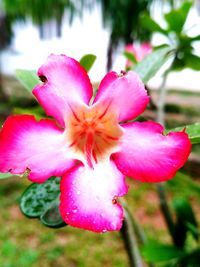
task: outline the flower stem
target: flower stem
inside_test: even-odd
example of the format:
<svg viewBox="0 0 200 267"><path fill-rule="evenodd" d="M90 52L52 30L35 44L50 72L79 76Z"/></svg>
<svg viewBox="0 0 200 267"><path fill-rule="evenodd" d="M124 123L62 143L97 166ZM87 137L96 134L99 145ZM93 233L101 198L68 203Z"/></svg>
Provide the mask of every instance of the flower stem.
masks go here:
<svg viewBox="0 0 200 267"><path fill-rule="evenodd" d="M137 222L130 212L127 205L126 201L124 199L120 199L120 201L124 209L125 213L124 223L121 232L127 253L129 258L130 266L131 267L138 267L143 266L143 262L139 251L138 244L143 245L145 244L147 240L144 232L140 225ZM153 267L155 266L153 264L149 264L146 266Z"/></svg>
<svg viewBox="0 0 200 267"><path fill-rule="evenodd" d="M160 85L158 90L159 92L158 108L157 111L157 122L158 122L164 126L165 124L165 110L166 94L167 90L166 89L166 83L169 71L165 71L161 85Z"/></svg>
<svg viewBox="0 0 200 267"><path fill-rule="evenodd" d="M167 201L166 194L165 190L164 185L165 184L161 183L157 185L157 191L159 196L160 202L160 207L164 217L166 223L170 234L172 238L174 244L176 244L175 238L174 227L174 223L172 217Z"/></svg>
<svg viewBox="0 0 200 267"><path fill-rule="evenodd" d="M174 243L176 243L175 241L174 224L173 219L167 202L166 191L165 193L164 183L161 183L157 185L157 190L159 198L160 203L160 207L166 223L170 234ZM157 121L164 126L165 122L165 111L166 91L166 83L169 71L168 70L164 72L163 79L163 80L159 88L159 97L157 115Z"/></svg>
<svg viewBox="0 0 200 267"><path fill-rule="evenodd" d="M143 263L142 260L137 243L137 241L136 236L134 231L133 226L132 220L129 213L127 209L124 209L124 214L125 216L123 225L121 229L121 232L125 246L129 258L130 266L131 267L143 267Z"/></svg>

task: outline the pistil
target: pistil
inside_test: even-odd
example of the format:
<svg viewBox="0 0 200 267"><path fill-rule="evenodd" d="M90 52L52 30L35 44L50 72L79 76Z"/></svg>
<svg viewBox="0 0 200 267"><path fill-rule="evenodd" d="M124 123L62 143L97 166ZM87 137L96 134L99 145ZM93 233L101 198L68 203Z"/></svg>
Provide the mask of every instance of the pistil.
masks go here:
<svg viewBox="0 0 200 267"><path fill-rule="evenodd" d="M93 158L94 150L94 133L90 131L89 130L86 134L85 150L85 154L87 163L90 168L93 168L93 162L94 156Z"/></svg>
<svg viewBox="0 0 200 267"><path fill-rule="evenodd" d="M122 134L122 131L116 120L116 114L110 109L110 105L104 106L96 106L98 105L89 108L83 107L72 111L72 116L68 120L68 139L70 143L69 147L76 151L81 153L82 155L80 159L85 163L91 168L94 168L94 164L96 164L101 159L109 157L112 151L116 149L119 139Z"/></svg>

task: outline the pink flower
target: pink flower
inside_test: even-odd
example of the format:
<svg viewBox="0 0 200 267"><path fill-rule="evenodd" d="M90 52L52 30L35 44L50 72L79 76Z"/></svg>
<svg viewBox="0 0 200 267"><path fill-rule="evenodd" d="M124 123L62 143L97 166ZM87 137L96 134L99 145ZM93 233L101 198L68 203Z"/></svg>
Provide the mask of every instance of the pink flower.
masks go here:
<svg viewBox="0 0 200 267"><path fill-rule="evenodd" d="M135 118L142 113L149 102L149 98L143 84L137 74L131 71L125 74L118 74L114 72L108 73L101 82L96 97L92 100L93 91L92 86L86 72L77 61L64 55L50 55L46 64L40 67L38 74L43 82L34 88L33 93L48 115L54 117L56 121L48 119L37 121L30 115L22 115L10 116L6 121L0 133L0 171L21 174L29 169L29 179L34 182L42 183L52 176L62 176L61 185L60 211L63 219L69 225L97 232L103 232L121 229L123 218L123 209L117 201L118 197L124 196L128 190L125 180L125 175L143 182L158 182L167 180L173 177L178 169L183 166L190 152L191 145L186 132L174 132L167 135L163 135L163 128L160 124L153 122L123 122Z"/></svg>
<svg viewBox="0 0 200 267"><path fill-rule="evenodd" d="M137 46L133 44L127 44L125 48L125 52L128 52L133 54L137 62L139 62L143 60L146 56L152 52L152 47L150 43L149 42L145 42L138 46ZM133 62L129 60L127 60L126 65L126 69L131 68L133 66Z"/></svg>

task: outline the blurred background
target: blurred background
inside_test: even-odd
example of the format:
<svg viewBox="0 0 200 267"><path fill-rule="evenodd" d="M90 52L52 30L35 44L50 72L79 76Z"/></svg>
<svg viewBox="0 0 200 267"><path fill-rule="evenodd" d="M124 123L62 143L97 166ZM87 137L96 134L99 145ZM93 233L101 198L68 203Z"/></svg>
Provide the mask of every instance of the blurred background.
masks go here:
<svg viewBox="0 0 200 267"><path fill-rule="evenodd" d="M165 85L167 92L164 108L166 128L172 128L193 123L200 122L200 63L199 59L200 51L200 0L191 1L191 7L180 30L176 30L173 24L177 25L182 13L178 12L184 2L180 0L58 0L0 0L0 123L1 125L9 114L33 114L39 118L46 116L30 93L24 89L15 76L16 69L23 69L36 70L44 63L49 53L64 54L79 60L86 54L94 54L97 58L89 73L91 79L95 86L99 83L108 70L112 69L119 72L126 68L127 57L124 53L127 44L133 44L139 46L144 42L149 42L153 49L161 45L166 44L176 48L177 52L175 56L176 60L170 59L147 84L153 101L143 115L146 119L157 120L156 110L159 104L159 88L166 70L171 69ZM13 177L7 180L1 180L0 189L0 267L24 267L28 266L41 267L92 267L107 266L120 267L129 266L129 261L119 232L96 234L81 230L68 227L56 229L45 228L37 219L33 220L24 217L20 211L18 204L22 193L30 183L25 178ZM150 266L147 262L153 262L155 266L163 266L163 258L165 262L176 259L178 254L177 249L186 250L191 247L197 250L197 260L187 265L165 265L169 266L200 266L200 253L198 249L198 222L200 218L200 145L193 145L193 150L188 162L175 178L165 184L166 194L173 217L185 237L181 245L176 244L167 251L161 260L152 259L152 248L146 248L143 253L144 261L144 266ZM170 236L165 220L159 206L160 199L155 185L143 184L127 179L130 189L129 193L126 198L131 212L140 224L148 240L156 240L164 244L172 245L173 241ZM190 231L178 223L182 218L177 211L177 199L184 199L181 207L185 208L189 204L195 219L188 220L192 225ZM164 14L173 14L171 22ZM160 250L158 246L154 251ZM174 254L170 252L173 247Z"/></svg>

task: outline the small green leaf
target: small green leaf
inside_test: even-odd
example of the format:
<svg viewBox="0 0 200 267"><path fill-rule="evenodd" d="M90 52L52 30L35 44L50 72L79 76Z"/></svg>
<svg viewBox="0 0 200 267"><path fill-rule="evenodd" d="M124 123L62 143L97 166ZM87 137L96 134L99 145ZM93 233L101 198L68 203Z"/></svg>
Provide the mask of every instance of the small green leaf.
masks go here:
<svg viewBox="0 0 200 267"><path fill-rule="evenodd" d="M148 14L143 14L140 19L142 27L150 31L151 32L159 32L165 35L167 35L168 34L166 30L161 27L160 26L157 22L152 19Z"/></svg>
<svg viewBox="0 0 200 267"><path fill-rule="evenodd" d="M192 235L196 237L196 239L200 236L200 232L197 227L192 224L188 222L187 221L186 226L188 229L192 234Z"/></svg>
<svg viewBox="0 0 200 267"><path fill-rule="evenodd" d="M66 225L62 219L59 210L60 183L60 178L52 177L42 184L34 183L29 186L25 191L22 196L20 202L20 207L23 213L27 216L31 218L39 218L42 223L46 226L53 228L57 228L62 227Z"/></svg>
<svg viewBox="0 0 200 267"><path fill-rule="evenodd" d="M144 245L142 249L142 253L145 259L150 262L155 263L168 261L172 260L177 259L185 255L185 253L181 250L171 245L166 245L159 243L155 241L150 241Z"/></svg>
<svg viewBox="0 0 200 267"><path fill-rule="evenodd" d="M19 69L17 70L16 71L16 76L18 80L22 83L27 90L31 93L34 87L41 82L38 77L35 71L33 70L25 70Z"/></svg>
<svg viewBox="0 0 200 267"><path fill-rule="evenodd" d="M177 216L183 221L185 220L186 221L192 223L196 225L196 221L194 217L194 214L192 208L190 204L186 199L183 198L173 199L173 206L175 210Z"/></svg>
<svg viewBox="0 0 200 267"><path fill-rule="evenodd" d="M20 202L20 207L22 211L26 216L31 217L38 217L42 215L54 202L58 197L60 193L60 178L56 178L54 177L49 179L44 183L40 184L36 183L32 183L25 191L22 196Z"/></svg>
<svg viewBox="0 0 200 267"><path fill-rule="evenodd" d="M181 126L183 127L177 127L166 131L167 133L172 132L176 132L183 131L185 128L185 131L188 135L192 144L195 144L200 143L200 123L194 123L196 124Z"/></svg>
<svg viewBox="0 0 200 267"><path fill-rule="evenodd" d="M87 72L89 72L89 71L92 67L96 59L96 56L92 54L89 54L85 55L81 58L79 62L80 62L81 66L84 67Z"/></svg>
<svg viewBox="0 0 200 267"><path fill-rule="evenodd" d="M171 54L172 48L168 47L163 47L156 50L143 59L143 60L133 67L133 70L139 74L144 83L147 83L157 72L164 64L169 58L170 54Z"/></svg>
<svg viewBox="0 0 200 267"><path fill-rule="evenodd" d="M181 33L182 30L186 20L188 14L193 3L185 1L179 9L173 10L166 14L165 13L165 18L168 24L169 29L167 30L169 31L173 31L177 33Z"/></svg>
<svg viewBox="0 0 200 267"><path fill-rule="evenodd" d="M9 173L0 173L0 181L1 179L5 179L15 176L13 174Z"/></svg>
<svg viewBox="0 0 200 267"><path fill-rule="evenodd" d="M31 107L27 108L23 108L17 107L13 108L13 114L20 114L24 115L22 114L34 115L34 116L38 121L44 118L45 116L45 114L42 108L40 108L42 107L38 105L38 106Z"/></svg>
<svg viewBox="0 0 200 267"><path fill-rule="evenodd" d="M126 52L123 53L125 57L133 63L135 63L133 64L137 63L135 56L134 57L133 53L129 52L124 51Z"/></svg>
<svg viewBox="0 0 200 267"><path fill-rule="evenodd" d="M200 69L200 57L191 53L187 53L186 55L185 53L185 61L186 67L191 68L193 70L199 71Z"/></svg>
<svg viewBox="0 0 200 267"><path fill-rule="evenodd" d="M187 227L187 223L191 224L192 225L197 228L198 227L194 212L193 211L192 207L189 201L183 198L180 198L173 200L173 206L176 213L177 219L177 230L181 231L180 230L181 226L183 228L184 226L184 230L185 232L190 229ZM193 232L191 232L196 240L198 239L198 235L197 235ZM182 238L181 236L180 238ZM186 236L185 237L186 239Z"/></svg>
<svg viewBox="0 0 200 267"><path fill-rule="evenodd" d="M194 181L191 177L180 171L178 171L173 179L167 181L167 186L169 186L169 190L174 192L175 194L179 196L180 193L182 193L182 189L180 188L186 187L187 189L184 193L185 196L190 198L190 197L194 196L198 198L200 197L200 186L198 182Z"/></svg>
<svg viewBox="0 0 200 267"><path fill-rule="evenodd" d="M55 228L59 228L66 225L62 218L61 217L59 210L59 203L58 201L54 201L56 202L54 203L46 210L45 211L40 217L41 222L46 226L48 227Z"/></svg>
<svg viewBox="0 0 200 267"><path fill-rule="evenodd" d="M188 38L190 42L200 41L200 35L199 35L192 37L188 37Z"/></svg>

